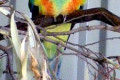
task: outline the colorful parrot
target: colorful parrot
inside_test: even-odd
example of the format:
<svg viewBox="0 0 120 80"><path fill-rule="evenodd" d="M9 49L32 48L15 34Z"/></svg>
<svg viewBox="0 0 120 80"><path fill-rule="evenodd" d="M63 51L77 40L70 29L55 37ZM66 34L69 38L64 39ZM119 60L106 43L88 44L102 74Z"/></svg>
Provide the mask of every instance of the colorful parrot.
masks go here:
<svg viewBox="0 0 120 80"><path fill-rule="evenodd" d="M66 16L67 15L73 12L74 11L79 9L81 5L83 5L85 2L85 0L29 0L29 4L30 10L32 13L32 17L35 17L39 15L51 16L55 18L56 17L60 15ZM57 46L55 44L45 41L43 41L44 46L46 50L47 54L46 54L50 62L52 62L53 64L51 66L54 71L55 65L56 64L54 61L54 64L53 61L58 54L57 50ZM71 23L65 23L67 24L63 24L58 26L54 28L48 28L47 31L50 32L57 32L70 31L70 29L72 29ZM69 36L67 35L62 35L60 36L56 36L59 38L65 41L67 41ZM58 41L63 42L58 39L52 36L47 36L48 38ZM59 60L58 69L56 75L57 73L57 77L59 74L59 70L61 61L61 57ZM61 52L62 51L65 49L61 48ZM53 27L54 25L53 26L49 26L49 27Z"/></svg>

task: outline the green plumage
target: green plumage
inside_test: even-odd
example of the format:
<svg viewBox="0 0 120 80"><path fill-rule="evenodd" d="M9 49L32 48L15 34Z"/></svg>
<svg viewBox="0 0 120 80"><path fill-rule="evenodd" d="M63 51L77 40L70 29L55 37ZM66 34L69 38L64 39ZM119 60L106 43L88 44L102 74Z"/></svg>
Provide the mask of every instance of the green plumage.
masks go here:
<svg viewBox="0 0 120 80"><path fill-rule="evenodd" d="M48 58L51 60L53 60L57 55L57 46L55 44L45 41L43 43L45 47L47 54ZM53 26L49 26L49 28L55 26L57 26L55 28L51 29L47 29L48 32L60 32L69 31L71 27L71 24L69 23L67 24L63 24L58 26L54 25ZM63 35L59 36L55 36L65 41L67 41L68 37L68 35ZM64 43L64 42L52 36L46 36L50 39ZM62 48L61 49L62 51Z"/></svg>

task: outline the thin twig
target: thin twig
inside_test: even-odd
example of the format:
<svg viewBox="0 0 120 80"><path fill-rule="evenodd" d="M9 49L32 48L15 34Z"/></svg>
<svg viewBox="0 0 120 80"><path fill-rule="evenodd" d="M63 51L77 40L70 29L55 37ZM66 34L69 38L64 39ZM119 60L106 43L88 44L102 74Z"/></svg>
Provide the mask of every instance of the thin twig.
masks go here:
<svg viewBox="0 0 120 80"><path fill-rule="evenodd" d="M103 42L107 40L111 40L120 39L120 37L111 37L113 38L108 38L98 41L91 43L85 45L83 46L88 46L93 45L98 43Z"/></svg>
<svg viewBox="0 0 120 80"><path fill-rule="evenodd" d="M12 49L9 47L7 47L0 45L0 49L1 51L2 49L3 53L4 51L7 56L7 65L9 66L7 66L12 79L13 80L18 80L18 79L14 73L14 72L11 66L12 62L11 61L11 55L9 49Z"/></svg>

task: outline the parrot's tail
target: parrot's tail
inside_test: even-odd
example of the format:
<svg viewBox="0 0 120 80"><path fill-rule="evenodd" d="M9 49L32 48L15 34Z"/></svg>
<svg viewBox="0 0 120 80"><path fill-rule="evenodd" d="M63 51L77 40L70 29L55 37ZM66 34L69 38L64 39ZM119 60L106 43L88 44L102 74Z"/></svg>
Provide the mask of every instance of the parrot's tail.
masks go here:
<svg viewBox="0 0 120 80"><path fill-rule="evenodd" d="M60 57L55 60L48 60L50 61L50 65L52 69L55 73L57 78L59 79L60 77L60 73L62 60L62 56L58 56Z"/></svg>

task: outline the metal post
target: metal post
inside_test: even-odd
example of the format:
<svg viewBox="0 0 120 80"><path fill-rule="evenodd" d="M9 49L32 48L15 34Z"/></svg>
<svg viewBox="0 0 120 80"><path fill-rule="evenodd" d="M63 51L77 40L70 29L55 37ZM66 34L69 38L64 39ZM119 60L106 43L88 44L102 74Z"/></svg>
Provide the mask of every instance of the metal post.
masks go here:
<svg viewBox="0 0 120 80"><path fill-rule="evenodd" d="M101 54L105 56L106 50L106 41L102 41L104 42L100 42L99 45L99 53L103 53ZM105 39L107 36L107 32L104 30L100 30L100 38L99 36L100 40L101 40ZM101 0L101 7L103 7L107 9L108 9L108 0ZM98 75L98 80L102 80L102 75L100 75L99 77ZM105 23L101 22L101 25L107 25ZM99 68L100 70L100 67Z"/></svg>

